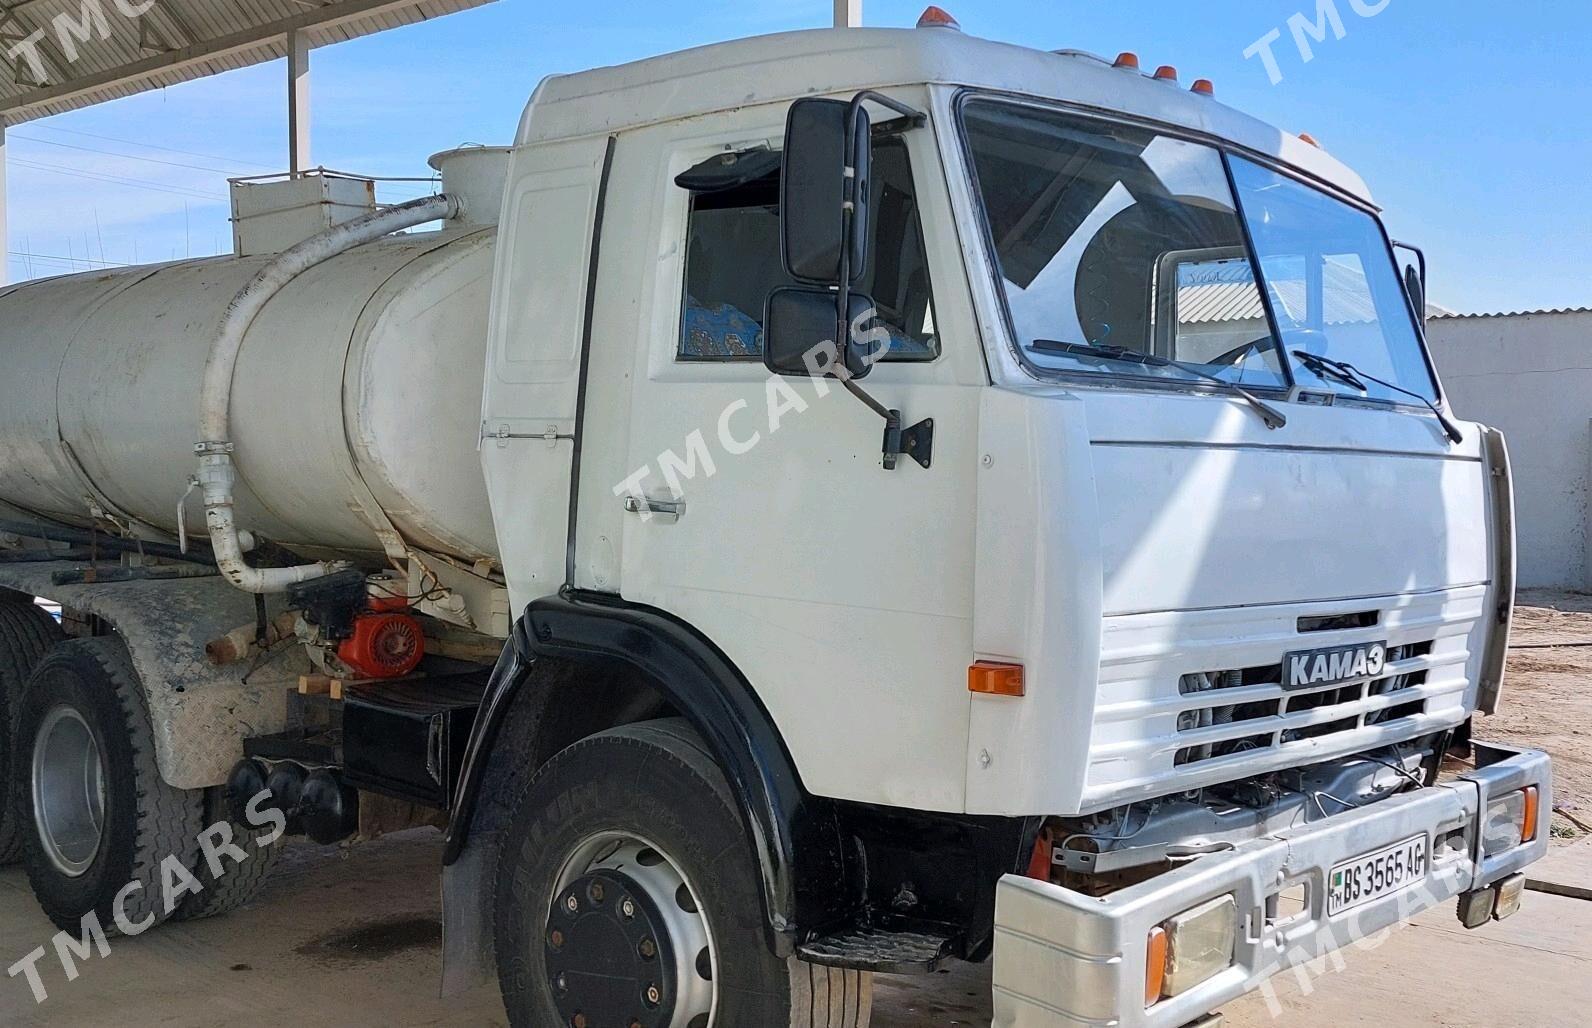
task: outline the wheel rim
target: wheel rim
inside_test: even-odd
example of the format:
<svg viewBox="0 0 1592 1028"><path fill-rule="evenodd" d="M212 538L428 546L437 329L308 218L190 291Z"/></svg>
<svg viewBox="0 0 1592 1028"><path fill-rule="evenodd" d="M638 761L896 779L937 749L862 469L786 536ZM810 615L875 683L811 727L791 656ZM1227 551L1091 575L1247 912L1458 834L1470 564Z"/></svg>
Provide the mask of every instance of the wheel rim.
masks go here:
<svg viewBox="0 0 1592 1028"><path fill-rule="evenodd" d="M32 797L38 833L44 854L55 868L68 877L79 877L89 869L98 853L103 835L105 804L105 785L100 748L89 725L76 710L62 705L49 711L35 736L32 766Z"/></svg>
<svg viewBox="0 0 1592 1028"><path fill-rule="evenodd" d="M713 1023L718 955L696 891L673 858L651 842L632 834L615 832L593 836L579 844L562 866L541 933L549 989L564 1024L577 1028L616 1024L629 1028L708 1028Z"/></svg>

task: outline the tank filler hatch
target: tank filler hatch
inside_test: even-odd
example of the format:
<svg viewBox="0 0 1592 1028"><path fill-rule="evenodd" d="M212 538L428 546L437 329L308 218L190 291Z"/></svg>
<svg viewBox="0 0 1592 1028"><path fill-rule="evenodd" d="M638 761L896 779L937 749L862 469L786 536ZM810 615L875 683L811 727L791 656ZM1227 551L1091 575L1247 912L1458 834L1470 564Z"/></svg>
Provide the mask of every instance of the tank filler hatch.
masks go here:
<svg viewBox="0 0 1592 1028"><path fill-rule="evenodd" d="M235 253L241 257L280 253L335 226L376 211L375 180L319 169L297 175L282 175L229 179Z"/></svg>

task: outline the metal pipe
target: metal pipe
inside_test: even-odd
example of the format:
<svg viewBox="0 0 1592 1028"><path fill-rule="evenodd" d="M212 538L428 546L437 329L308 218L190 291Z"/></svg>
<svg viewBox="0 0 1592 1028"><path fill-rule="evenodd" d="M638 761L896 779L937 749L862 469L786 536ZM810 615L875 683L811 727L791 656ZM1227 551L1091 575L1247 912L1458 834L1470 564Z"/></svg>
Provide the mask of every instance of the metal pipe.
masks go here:
<svg viewBox="0 0 1592 1028"><path fill-rule="evenodd" d="M212 564L211 558L199 553L183 553L176 545L116 537L68 526L0 518L0 533L72 545L78 547L97 547L107 553L129 553L202 565ZM73 559L64 555L52 559Z"/></svg>
<svg viewBox="0 0 1592 1028"><path fill-rule="evenodd" d="M462 200L445 193L402 204L338 225L287 250L256 273L229 303L209 355L201 395L200 440L195 447L208 529L217 566L228 581L242 590L258 594L282 592L297 583L329 574L344 566L334 562L320 562L284 568L257 569L246 563L234 517L235 472L229 422L233 376L247 331L270 300L300 274L340 254L390 234L433 221L454 219L462 213Z"/></svg>

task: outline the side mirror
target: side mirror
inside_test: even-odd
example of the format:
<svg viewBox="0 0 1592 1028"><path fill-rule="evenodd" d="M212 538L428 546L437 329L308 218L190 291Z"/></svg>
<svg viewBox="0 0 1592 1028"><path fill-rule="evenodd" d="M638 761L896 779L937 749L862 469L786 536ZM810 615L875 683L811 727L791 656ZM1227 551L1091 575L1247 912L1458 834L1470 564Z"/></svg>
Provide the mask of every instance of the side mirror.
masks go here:
<svg viewBox="0 0 1592 1028"><path fill-rule="evenodd" d="M859 278L866 264L871 133L870 117L860 103L815 98L795 101L789 110L784 143L780 202L782 259L787 273L796 280L815 285L838 285L845 273L848 286ZM850 219L846 215L846 203L853 203ZM848 221L860 229L848 232ZM854 168L854 176L848 178L847 169Z"/></svg>
<svg viewBox="0 0 1592 1028"><path fill-rule="evenodd" d="M853 292L848 296L850 336L842 352L834 342L837 326L835 293L828 289L788 286L772 290L767 300L764 315L764 365L772 373L793 377L822 377L842 374L837 366L843 363L845 376L854 379L864 378L882 354L879 348L888 346L888 334L874 331L878 326L868 324L875 305L869 296Z"/></svg>
<svg viewBox="0 0 1592 1028"><path fill-rule="evenodd" d="M1427 266L1424 252L1413 246L1395 241L1392 245L1400 268L1404 286L1409 296L1418 319L1424 324L1426 318L1427 296Z"/></svg>
<svg viewBox="0 0 1592 1028"><path fill-rule="evenodd" d="M1411 266L1405 269L1405 287L1409 294L1418 318L1424 321L1426 317L1426 305L1424 285L1416 268Z"/></svg>

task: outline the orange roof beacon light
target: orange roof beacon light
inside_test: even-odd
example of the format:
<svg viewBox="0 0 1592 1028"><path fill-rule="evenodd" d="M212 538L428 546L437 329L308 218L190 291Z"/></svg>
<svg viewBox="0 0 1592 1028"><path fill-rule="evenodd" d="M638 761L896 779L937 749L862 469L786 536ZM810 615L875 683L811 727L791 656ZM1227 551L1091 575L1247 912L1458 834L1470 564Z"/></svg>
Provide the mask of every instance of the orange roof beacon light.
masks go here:
<svg viewBox="0 0 1592 1028"><path fill-rule="evenodd" d="M1114 63L1114 67L1127 70L1135 71L1139 71L1141 67L1140 60L1137 54L1133 52L1121 52Z"/></svg>
<svg viewBox="0 0 1592 1028"><path fill-rule="evenodd" d="M1161 65L1154 74L1154 78L1161 81L1174 82L1178 82L1178 73L1176 67L1169 65Z"/></svg>
<svg viewBox="0 0 1592 1028"><path fill-rule="evenodd" d="M988 661L977 661L968 667L968 690L976 694L1021 697L1025 695L1023 668L1022 664Z"/></svg>
<svg viewBox="0 0 1592 1028"><path fill-rule="evenodd" d="M917 28L948 28L960 31L961 27L955 18L945 10L937 6L931 5L924 10L917 23Z"/></svg>
<svg viewBox="0 0 1592 1028"><path fill-rule="evenodd" d="M1209 97L1214 97L1215 93L1214 84L1210 79L1202 78L1195 81L1190 90L1197 94Z"/></svg>
<svg viewBox="0 0 1592 1028"><path fill-rule="evenodd" d="M1323 149L1321 143L1312 135L1308 133L1299 133L1298 138L1310 145L1319 149Z"/></svg>

